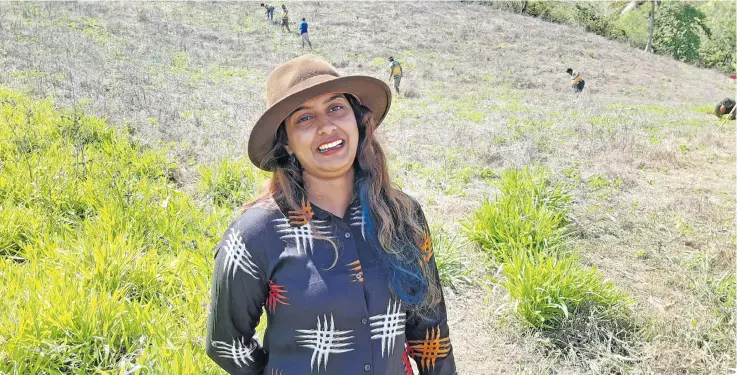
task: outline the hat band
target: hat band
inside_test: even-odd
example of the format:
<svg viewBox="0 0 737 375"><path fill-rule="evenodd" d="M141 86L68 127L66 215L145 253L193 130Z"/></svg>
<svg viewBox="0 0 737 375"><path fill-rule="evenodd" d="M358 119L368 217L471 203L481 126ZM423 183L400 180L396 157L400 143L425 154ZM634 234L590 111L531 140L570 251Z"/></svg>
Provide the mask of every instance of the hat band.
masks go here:
<svg viewBox="0 0 737 375"><path fill-rule="evenodd" d="M318 84L339 78L335 76L329 75L317 75L304 80L293 86L288 90L286 91L284 95L274 102L278 102L298 92ZM270 106L274 104L275 103L271 103Z"/></svg>

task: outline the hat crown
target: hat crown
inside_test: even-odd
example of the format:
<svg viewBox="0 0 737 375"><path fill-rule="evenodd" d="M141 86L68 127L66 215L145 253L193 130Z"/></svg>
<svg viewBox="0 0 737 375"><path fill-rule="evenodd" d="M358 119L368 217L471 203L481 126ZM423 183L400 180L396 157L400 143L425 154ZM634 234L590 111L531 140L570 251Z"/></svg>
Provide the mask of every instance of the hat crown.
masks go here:
<svg viewBox="0 0 737 375"><path fill-rule="evenodd" d="M332 65L323 60L311 55L304 55L289 61L276 68L269 76L266 83L266 92L267 106L271 106L289 94L291 89L303 82L313 77L320 76L325 76L340 77L340 75Z"/></svg>

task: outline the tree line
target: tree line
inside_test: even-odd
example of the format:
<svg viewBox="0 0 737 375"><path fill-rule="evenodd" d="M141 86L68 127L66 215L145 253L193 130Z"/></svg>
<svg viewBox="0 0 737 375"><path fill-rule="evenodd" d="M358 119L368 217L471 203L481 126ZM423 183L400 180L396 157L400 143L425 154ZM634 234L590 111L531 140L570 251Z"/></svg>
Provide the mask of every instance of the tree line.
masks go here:
<svg viewBox="0 0 737 375"><path fill-rule="evenodd" d="M678 60L702 67L715 69L727 73L734 73L737 69L735 28L736 28L736 5L734 1L667 1L656 0L589 2L563 1L511 1L472 1L498 9L536 17L553 22L583 27L587 31L612 39L624 41L635 47L657 54L669 55Z"/></svg>

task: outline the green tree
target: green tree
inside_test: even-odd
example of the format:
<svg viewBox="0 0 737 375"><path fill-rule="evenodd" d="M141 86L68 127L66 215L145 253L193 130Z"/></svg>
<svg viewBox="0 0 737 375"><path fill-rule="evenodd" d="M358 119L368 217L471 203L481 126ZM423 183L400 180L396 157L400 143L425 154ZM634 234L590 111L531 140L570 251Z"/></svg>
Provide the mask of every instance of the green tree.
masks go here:
<svg viewBox="0 0 737 375"><path fill-rule="evenodd" d="M711 32L711 36L705 39L701 44L700 57L702 64L706 67L718 69L722 71L733 72L737 69L737 61L735 47L737 40L735 33L737 21L735 15L737 11L735 2L718 2L714 1L706 4L700 8L707 16L708 25Z"/></svg>
<svg viewBox="0 0 737 375"><path fill-rule="evenodd" d="M666 2L661 8L656 16L655 21L654 39L653 43L656 51L669 54L679 60L686 62L697 62L699 59L699 53L702 33L708 36L712 35L706 23L706 17L700 10L688 4L677 2Z"/></svg>

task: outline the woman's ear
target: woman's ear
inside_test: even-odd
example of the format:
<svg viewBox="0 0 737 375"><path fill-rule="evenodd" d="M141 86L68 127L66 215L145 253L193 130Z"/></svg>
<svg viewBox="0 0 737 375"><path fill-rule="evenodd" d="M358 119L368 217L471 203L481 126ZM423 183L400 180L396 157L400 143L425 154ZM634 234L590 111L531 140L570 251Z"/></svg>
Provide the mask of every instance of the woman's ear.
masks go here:
<svg viewBox="0 0 737 375"><path fill-rule="evenodd" d="M293 155L294 153L291 149L289 145L284 145L285 149L289 155Z"/></svg>

